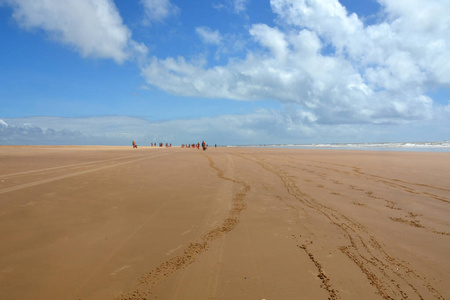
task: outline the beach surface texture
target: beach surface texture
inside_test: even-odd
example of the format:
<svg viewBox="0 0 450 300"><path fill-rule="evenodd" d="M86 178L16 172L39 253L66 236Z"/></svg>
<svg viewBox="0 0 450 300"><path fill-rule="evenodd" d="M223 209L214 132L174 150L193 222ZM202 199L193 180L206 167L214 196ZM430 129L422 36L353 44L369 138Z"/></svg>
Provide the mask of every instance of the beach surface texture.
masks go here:
<svg viewBox="0 0 450 300"><path fill-rule="evenodd" d="M0 146L0 299L82 299L316 299L450 299L450 153L237 148L210 148L205 151L189 148L58 146Z"/></svg>

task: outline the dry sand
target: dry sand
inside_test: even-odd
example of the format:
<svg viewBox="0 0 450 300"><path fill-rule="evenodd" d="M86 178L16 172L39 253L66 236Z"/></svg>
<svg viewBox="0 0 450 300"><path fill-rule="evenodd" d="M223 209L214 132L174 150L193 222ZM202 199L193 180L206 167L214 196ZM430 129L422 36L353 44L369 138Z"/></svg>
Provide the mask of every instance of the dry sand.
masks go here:
<svg viewBox="0 0 450 300"><path fill-rule="evenodd" d="M0 299L262 299L450 299L450 153L437 153L221 148L206 150L173 148L89 147L24 147L2 146L0 153Z"/></svg>

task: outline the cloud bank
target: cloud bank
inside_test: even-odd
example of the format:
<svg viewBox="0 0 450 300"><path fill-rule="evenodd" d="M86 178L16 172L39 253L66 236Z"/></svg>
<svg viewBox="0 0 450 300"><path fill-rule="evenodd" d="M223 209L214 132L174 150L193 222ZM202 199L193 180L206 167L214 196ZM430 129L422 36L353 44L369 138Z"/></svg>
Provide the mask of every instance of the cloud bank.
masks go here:
<svg viewBox="0 0 450 300"><path fill-rule="evenodd" d="M265 24L253 24L248 31L256 46L248 49L244 59L233 58L224 66L209 66L204 62L192 61L182 56L163 59L153 57L148 64L142 67L142 73L148 83L170 93L181 96L219 98L242 100L272 99L285 104L294 104L319 124L384 123L398 123L414 120L430 120L433 116L433 100L426 94L437 86L449 87L450 61L450 37L447 33L450 26L450 2L443 0L403 2L385 0L381 1L383 18L375 25L365 25L356 14L349 14L337 0L271 0L271 7L277 18L278 27L271 27ZM221 33L213 29L203 30L200 33L205 43L219 40L214 38Z"/></svg>
<svg viewBox="0 0 450 300"><path fill-rule="evenodd" d="M442 141L442 137L448 136L448 120L450 116L450 104L435 114L440 116L433 121L425 120L401 124L317 124L311 114L289 107L282 111L259 109L253 113L245 115L222 115L215 117L207 117L196 119L181 119L156 122L134 117L118 116L112 116L81 118L45 117L13 118L0 120L0 145L22 144L29 145L54 145L58 144L81 145L129 145L132 140L143 146L158 142L167 142L177 145L185 143L194 143L205 139L209 144L228 145L283 144L297 143L302 144L338 142L381 142L436 141ZM429 138L425 141L418 138L425 135Z"/></svg>

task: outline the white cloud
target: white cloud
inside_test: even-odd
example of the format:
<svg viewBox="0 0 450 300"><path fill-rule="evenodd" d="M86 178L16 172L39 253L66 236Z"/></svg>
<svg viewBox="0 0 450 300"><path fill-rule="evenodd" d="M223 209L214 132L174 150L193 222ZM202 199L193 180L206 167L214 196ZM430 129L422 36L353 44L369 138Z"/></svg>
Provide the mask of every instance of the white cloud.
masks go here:
<svg viewBox="0 0 450 300"><path fill-rule="evenodd" d="M55 130L51 128L45 129L45 130L37 126L28 123L24 123L19 125L14 125L14 119L12 119L12 124L5 126L0 126L0 145L40 145L45 144L49 145L58 144L81 144L86 143L86 135L84 135L79 131L70 131L65 129L61 130Z"/></svg>
<svg viewBox="0 0 450 300"><path fill-rule="evenodd" d="M219 45L221 43L222 39L222 38L218 30L214 30L214 31L208 27L197 27L195 30L196 32L200 37L204 43L209 44Z"/></svg>
<svg viewBox="0 0 450 300"><path fill-rule="evenodd" d="M245 11L246 11L247 5L249 1L250 0L234 0L233 5L234 3L234 9L236 13L241 13Z"/></svg>
<svg viewBox="0 0 450 300"><path fill-rule="evenodd" d="M227 11L232 12L236 14L242 14L246 12L248 3L251 1L249 0L217 0L211 4L214 9L220 10L224 9Z"/></svg>
<svg viewBox="0 0 450 300"><path fill-rule="evenodd" d="M392 31L398 36L398 48L411 53L412 58L430 77L434 81L440 84L450 85L450 35L448 34L450 26L450 2L445 0L435 0L431 1L423 0L417 0L405 2L381 0L380 2L385 6L385 10L391 22Z"/></svg>
<svg viewBox="0 0 450 300"><path fill-rule="evenodd" d="M450 17L447 13L450 9L450 2L445 0L438 0L428 1L424 0L406 1L381 0L386 18L383 22L365 27L355 14L348 15L344 7L336 0L323 0L319 1L303 0L299 1L283 0L271 0L271 4L274 10L279 16L281 22L294 26L310 29L322 37L341 53L347 55L354 64L363 67L374 64L380 66L380 72L391 72L396 70L395 66L388 64L401 55L403 63L407 64L408 68L402 70L402 73L409 72L415 73L406 82L414 81L415 83L422 84L426 76L441 84L449 84L450 74L449 51L450 37L447 33L450 26Z"/></svg>
<svg viewBox="0 0 450 300"><path fill-rule="evenodd" d="M100 117L78 118L48 117L30 117L26 118L19 118L5 119L9 126L4 128L0 127L0 144L29 144L33 145L40 144L47 144L51 145L55 144L98 145L126 145L130 143L132 139L142 138L146 133L145 128L148 122L139 118L125 117Z"/></svg>
<svg viewBox="0 0 450 300"><path fill-rule="evenodd" d="M175 5L170 2L170 0L141 0L145 10L146 16L148 21L153 22L161 22L168 18L168 17L173 16L178 14L180 9Z"/></svg>
<svg viewBox="0 0 450 300"><path fill-rule="evenodd" d="M330 124L372 123L376 124L399 123L410 120L429 120L435 113L432 99L426 95L427 90L444 85L449 86L450 38L446 29L450 28L450 15L444 13L450 10L450 2L444 0L424 1L418 0L401 4L397 1L383 0L385 20L367 27L355 14L349 14L337 0L271 0L272 9L278 15L279 28L257 23L248 30L258 46L249 51L244 59L230 59L228 65L207 67L203 64L189 62L183 57L160 59L155 57L141 69L147 83L177 95L245 100L272 99L287 104L295 104L296 108L313 116L317 123ZM426 21L423 29L421 21Z"/></svg>
<svg viewBox="0 0 450 300"><path fill-rule="evenodd" d="M85 57L104 58L113 58L116 62L121 63L135 55L144 55L147 51L145 46L132 40L130 30L124 25L115 5L112 0L86 0L70 1L48 0L6 0L6 2L12 6L14 11L13 16L19 25L27 29L40 29L47 33L51 38L64 44L67 44L73 47Z"/></svg>
<svg viewBox="0 0 450 300"><path fill-rule="evenodd" d="M269 49L272 53L275 58L276 59L281 62L284 62L288 54L288 44L285 38L284 33L280 32L277 28L271 28L264 24L256 24L250 29L250 33L257 41L261 43L261 45Z"/></svg>
<svg viewBox="0 0 450 300"><path fill-rule="evenodd" d="M270 54L260 53L249 54L244 61L237 60L224 67L218 66L204 70L203 65L196 65L186 62L183 58L159 60L155 57L148 66L143 68L143 74L146 78L147 82L172 93L181 95L226 98L241 100L273 99L286 103L296 103L312 114L326 116L328 111L333 110L327 103L338 107L343 111L348 111L354 109L359 116L352 116L353 119L366 118L364 110L354 108L353 99L360 100L360 106L367 106L366 110L370 110L368 101L377 99L366 99L373 93L363 82L361 77L348 62L340 58L320 56L320 41L314 33L304 30L294 35L285 38L283 34L276 29L270 28L265 25L255 25L251 31L262 44L270 50ZM288 39L290 44L288 48Z"/></svg>

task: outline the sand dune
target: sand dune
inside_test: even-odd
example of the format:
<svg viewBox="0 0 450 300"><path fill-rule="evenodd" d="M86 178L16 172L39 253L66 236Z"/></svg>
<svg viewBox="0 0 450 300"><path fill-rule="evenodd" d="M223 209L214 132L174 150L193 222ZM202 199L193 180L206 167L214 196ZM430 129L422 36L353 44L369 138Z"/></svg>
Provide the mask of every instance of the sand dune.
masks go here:
<svg viewBox="0 0 450 300"><path fill-rule="evenodd" d="M132 147L25 147L1 146L0 154L0 299L308 299L450 299L450 259L450 155L446 153L391 152L229 148L211 148L205 151L195 149Z"/></svg>

